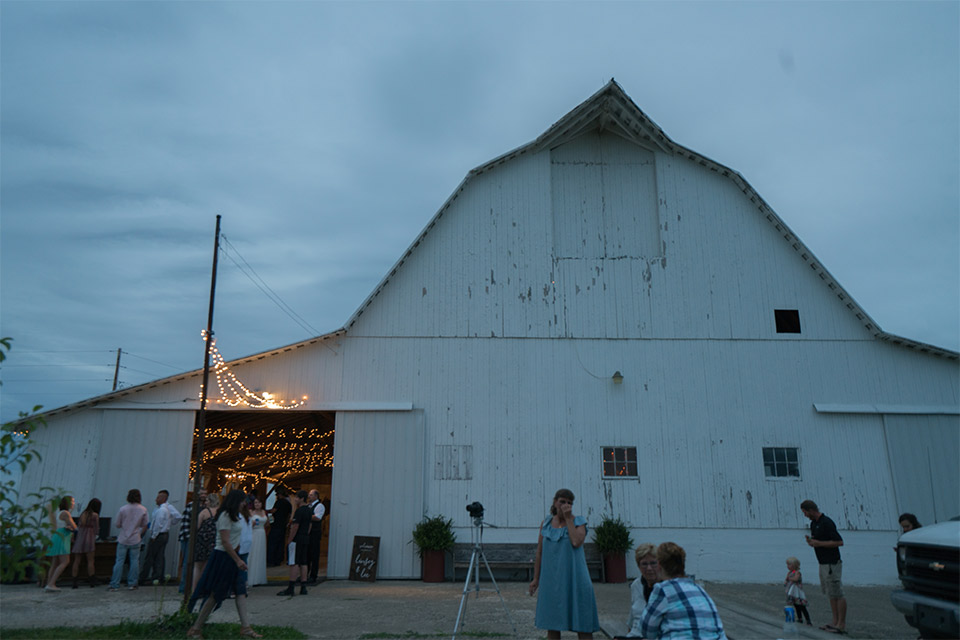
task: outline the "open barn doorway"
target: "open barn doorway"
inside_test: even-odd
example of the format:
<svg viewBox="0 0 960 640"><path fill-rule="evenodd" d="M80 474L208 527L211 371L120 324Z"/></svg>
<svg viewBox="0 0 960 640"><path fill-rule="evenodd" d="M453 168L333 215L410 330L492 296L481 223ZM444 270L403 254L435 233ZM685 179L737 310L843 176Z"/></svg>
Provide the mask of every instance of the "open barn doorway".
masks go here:
<svg viewBox="0 0 960 640"><path fill-rule="evenodd" d="M325 579L327 563L334 446L335 412L262 410L258 411L207 411L202 472L202 485L207 491L225 495L235 488L260 497L268 510L274 508L278 487L293 495L298 489L317 490L326 508L327 517L323 518L318 578ZM279 582L287 581L287 569L284 562L277 567L268 567L268 577ZM191 488L198 460L192 459L190 467ZM195 428L192 456L196 457L196 440L198 433Z"/></svg>

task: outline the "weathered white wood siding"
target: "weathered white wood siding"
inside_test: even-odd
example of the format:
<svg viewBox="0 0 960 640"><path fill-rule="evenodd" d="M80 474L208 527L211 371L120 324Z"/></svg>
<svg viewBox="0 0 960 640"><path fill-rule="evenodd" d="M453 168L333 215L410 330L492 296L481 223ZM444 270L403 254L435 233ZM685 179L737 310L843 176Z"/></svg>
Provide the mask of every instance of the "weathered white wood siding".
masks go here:
<svg viewBox="0 0 960 640"><path fill-rule="evenodd" d="M41 426L31 432L30 436L42 458L30 463L21 479L21 490L25 492L37 491L42 487L47 487L73 495L81 510L92 497L100 497L95 494L95 474L101 441L102 411L86 411L66 416L48 417L46 426Z"/></svg>
<svg viewBox="0 0 960 640"><path fill-rule="evenodd" d="M127 491L132 488L140 489L144 504L151 513L156 506L154 500L160 489L167 489L170 493L170 501L179 511L183 509L189 481L189 467L195 417L194 411L146 410L102 410L102 437L98 462L94 470L96 496L103 501L103 515L112 517L125 502Z"/></svg>
<svg viewBox="0 0 960 640"><path fill-rule="evenodd" d="M380 537L377 578L406 578L420 576L420 562L411 540L413 529L423 514L424 448L423 412L419 411L406 412L352 412L337 414L334 471L331 491L330 540L327 576L337 578L348 578L354 536L369 536Z"/></svg>
<svg viewBox="0 0 960 640"><path fill-rule="evenodd" d="M538 518L545 495L566 484L587 498L583 509L620 512L639 526L780 528L802 526L802 515L794 507L805 497L814 496L844 508L843 527L853 529L891 529L897 517L880 415L816 414L813 403L879 397L892 404L938 404L944 399L937 382L952 375L953 363L875 342L821 343L790 341L572 341L500 339L395 339L347 338L345 378L355 381L344 399L410 397L425 410L428 454L433 457L436 445L472 446L472 480L428 483L428 508L452 512L466 496L492 496L503 505L497 523L525 527ZM600 446L637 446L641 452L640 478L635 481L603 481L600 475ZM764 479L761 447L794 446L801 448L801 481ZM626 376L622 385L614 385L608 377L617 369Z"/></svg>
<svg viewBox="0 0 960 640"><path fill-rule="evenodd" d="M650 257L639 221L632 232L642 237L628 244L613 229L607 230L605 244L592 235L582 257L571 257L571 236L560 232L575 227L581 234L586 213L574 224L568 205L554 204L551 195L583 193L577 203L610 200L609 187L586 179L597 168L589 163L563 165L566 170L552 173L551 152L526 155L472 178L353 326L349 335L412 336L771 339L784 340L873 340L869 332L732 181L689 160L636 148L636 164L643 184L647 184L645 161L655 156L657 206L641 208L647 220L658 217L661 251ZM775 334L774 309L799 309L802 334ZM596 229L604 230L603 211L594 211ZM629 192L627 200L640 201L641 197ZM553 185L551 174L565 184ZM610 257L592 257L607 250Z"/></svg>
<svg viewBox="0 0 960 640"><path fill-rule="evenodd" d="M960 515L960 423L958 416L919 416L885 415L884 420L886 442L894 481L895 493L899 511L914 513L921 523L932 523Z"/></svg>

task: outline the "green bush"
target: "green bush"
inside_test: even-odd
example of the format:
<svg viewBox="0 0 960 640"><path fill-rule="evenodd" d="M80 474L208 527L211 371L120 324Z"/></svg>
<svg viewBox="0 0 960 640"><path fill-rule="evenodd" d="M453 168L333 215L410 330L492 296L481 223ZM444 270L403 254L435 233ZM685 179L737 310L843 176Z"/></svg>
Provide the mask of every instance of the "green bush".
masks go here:
<svg viewBox="0 0 960 640"><path fill-rule="evenodd" d="M15 477L22 474L32 462L40 459L40 454L34 447L29 433L44 424L43 417L21 411L19 420L4 423L0 429L0 582L6 583L19 582L26 580L39 571L44 548L49 546L54 527L49 524L48 508L56 507L58 499L66 492L56 491L50 487L41 487L39 491L21 495ZM6 352L11 348L12 338L0 338L0 364L6 360ZM32 413L39 411L41 407L35 406Z"/></svg>
<svg viewBox="0 0 960 640"><path fill-rule="evenodd" d="M413 542L418 548L419 555L422 557L424 551L448 551L452 549L456 541L456 537L452 529L452 519L445 519L439 515L432 518L425 518L413 529Z"/></svg>
<svg viewBox="0 0 960 640"><path fill-rule="evenodd" d="M628 526L618 517L612 518L604 515L599 525L593 529L594 541L602 554L623 554L632 549L634 545Z"/></svg>

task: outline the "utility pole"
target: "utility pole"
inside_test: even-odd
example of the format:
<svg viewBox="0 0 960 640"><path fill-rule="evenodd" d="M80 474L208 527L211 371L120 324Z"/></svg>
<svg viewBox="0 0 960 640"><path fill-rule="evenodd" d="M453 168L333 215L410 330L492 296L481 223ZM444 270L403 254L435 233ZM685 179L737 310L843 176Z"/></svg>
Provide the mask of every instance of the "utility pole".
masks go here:
<svg viewBox="0 0 960 640"><path fill-rule="evenodd" d="M116 391L118 384L118 379L120 363L122 349L118 347L117 353L115 369L115 373L113 381L113 385L112 390Z"/></svg>
<svg viewBox="0 0 960 640"><path fill-rule="evenodd" d="M193 491L193 507L191 511L191 516L187 554L188 559L182 608L187 608L191 595L194 563L188 560L193 559L199 510L199 491L201 487L202 480L205 426L205 416L210 364L210 355L213 338L213 325L215 293L219 247L220 224L221 216L217 214L208 314L208 320L205 339L204 361L200 402L200 407L196 422L196 449L195 458L196 462Z"/></svg>

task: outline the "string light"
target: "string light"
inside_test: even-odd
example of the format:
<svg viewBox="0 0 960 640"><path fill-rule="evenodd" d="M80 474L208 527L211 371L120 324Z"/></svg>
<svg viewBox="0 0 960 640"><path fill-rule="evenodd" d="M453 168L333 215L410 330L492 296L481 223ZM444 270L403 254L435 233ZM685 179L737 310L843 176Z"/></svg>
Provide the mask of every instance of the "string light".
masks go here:
<svg viewBox="0 0 960 640"><path fill-rule="evenodd" d="M205 430L210 447L204 451L203 460L205 470L216 470L220 477L243 484L255 485L264 480L275 482L274 475L282 476L287 474L306 475L333 467L333 443L334 429L325 430L310 426L294 427L267 427L250 430L226 427L216 427ZM216 464L225 457L237 458L236 466L225 467ZM247 472L245 468L263 465L267 467L257 472ZM190 464L190 475L196 474L196 462L192 460ZM195 428L194 436L200 432Z"/></svg>
<svg viewBox="0 0 960 640"><path fill-rule="evenodd" d="M268 392L258 393L247 388L231 371L216 346L216 338L210 338L210 352L213 362L216 379L221 397L214 401L218 404L225 404L232 407L243 405L251 408L288 410L300 407L306 403L308 396L304 395L300 400L294 400L286 401ZM207 331L202 329L201 334L204 341L208 339ZM203 397L203 387L201 383L200 397Z"/></svg>

